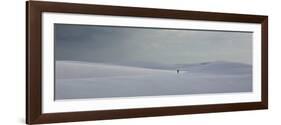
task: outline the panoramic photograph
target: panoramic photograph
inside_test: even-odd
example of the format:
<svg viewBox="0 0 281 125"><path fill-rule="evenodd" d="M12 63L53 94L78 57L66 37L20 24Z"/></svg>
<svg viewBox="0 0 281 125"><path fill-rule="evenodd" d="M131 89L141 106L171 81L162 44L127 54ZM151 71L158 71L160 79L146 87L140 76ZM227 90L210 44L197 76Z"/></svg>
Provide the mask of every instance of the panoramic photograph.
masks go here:
<svg viewBox="0 0 281 125"><path fill-rule="evenodd" d="M237 31L201 30L189 29L176 29L144 27L107 26L89 25L67 24L54 24L55 62L55 100L78 99L105 98L135 97L156 96L183 95L236 93L247 92L252 92L252 50L253 32Z"/></svg>

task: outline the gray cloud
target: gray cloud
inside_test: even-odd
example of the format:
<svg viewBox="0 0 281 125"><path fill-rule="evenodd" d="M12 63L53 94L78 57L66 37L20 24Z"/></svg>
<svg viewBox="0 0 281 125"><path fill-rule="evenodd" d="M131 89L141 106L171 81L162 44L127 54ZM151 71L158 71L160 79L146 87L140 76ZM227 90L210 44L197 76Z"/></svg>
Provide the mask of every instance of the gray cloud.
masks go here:
<svg viewBox="0 0 281 125"><path fill-rule="evenodd" d="M102 62L112 63L125 62L138 62L138 61L155 63L176 64L181 64L202 62L215 61L227 61L251 64L252 60L252 33L248 32L235 32L213 31L184 30L170 29L141 28L123 27L96 26L82 25L55 24L55 56L57 60L74 60L79 61Z"/></svg>

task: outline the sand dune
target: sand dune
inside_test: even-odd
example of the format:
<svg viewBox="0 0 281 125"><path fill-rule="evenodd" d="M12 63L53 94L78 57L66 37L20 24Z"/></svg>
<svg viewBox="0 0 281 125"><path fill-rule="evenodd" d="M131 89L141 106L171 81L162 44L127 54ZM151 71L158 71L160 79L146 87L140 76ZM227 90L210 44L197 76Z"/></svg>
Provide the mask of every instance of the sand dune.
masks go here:
<svg viewBox="0 0 281 125"><path fill-rule="evenodd" d="M252 74L251 69L252 67L244 64L223 62L216 62L206 63L187 65L183 65L179 74L176 73L176 70L151 69L138 67L114 65L95 63L91 63L71 61L56 61L56 70L55 99L70 99L93 98L123 97L146 96L173 95L195 94L218 93L245 92L252 92Z"/></svg>

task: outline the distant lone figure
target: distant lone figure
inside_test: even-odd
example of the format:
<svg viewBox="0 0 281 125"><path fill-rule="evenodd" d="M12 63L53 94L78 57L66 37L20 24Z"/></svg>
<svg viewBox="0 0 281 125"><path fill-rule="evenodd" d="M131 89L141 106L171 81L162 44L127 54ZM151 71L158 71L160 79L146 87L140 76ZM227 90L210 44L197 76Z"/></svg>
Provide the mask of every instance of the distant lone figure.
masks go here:
<svg viewBox="0 0 281 125"><path fill-rule="evenodd" d="M179 74L179 70L177 68L177 74Z"/></svg>

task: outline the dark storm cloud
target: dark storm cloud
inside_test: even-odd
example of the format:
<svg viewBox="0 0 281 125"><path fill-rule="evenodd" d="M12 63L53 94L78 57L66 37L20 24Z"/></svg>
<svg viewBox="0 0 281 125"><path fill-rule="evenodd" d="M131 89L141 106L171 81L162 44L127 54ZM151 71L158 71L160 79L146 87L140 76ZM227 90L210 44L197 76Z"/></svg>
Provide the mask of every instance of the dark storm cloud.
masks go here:
<svg viewBox="0 0 281 125"><path fill-rule="evenodd" d="M182 63L192 63L212 61L226 61L246 63L251 64L252 58L252 33L246 32L232 32L210 31L182 30L178 30L139 28L98 26L80 25L55 24L55 55L57 60L74 60L79 61L102 62L112 63L125 62L136 62L140 61L144 62L173 64Z"/></svg>

